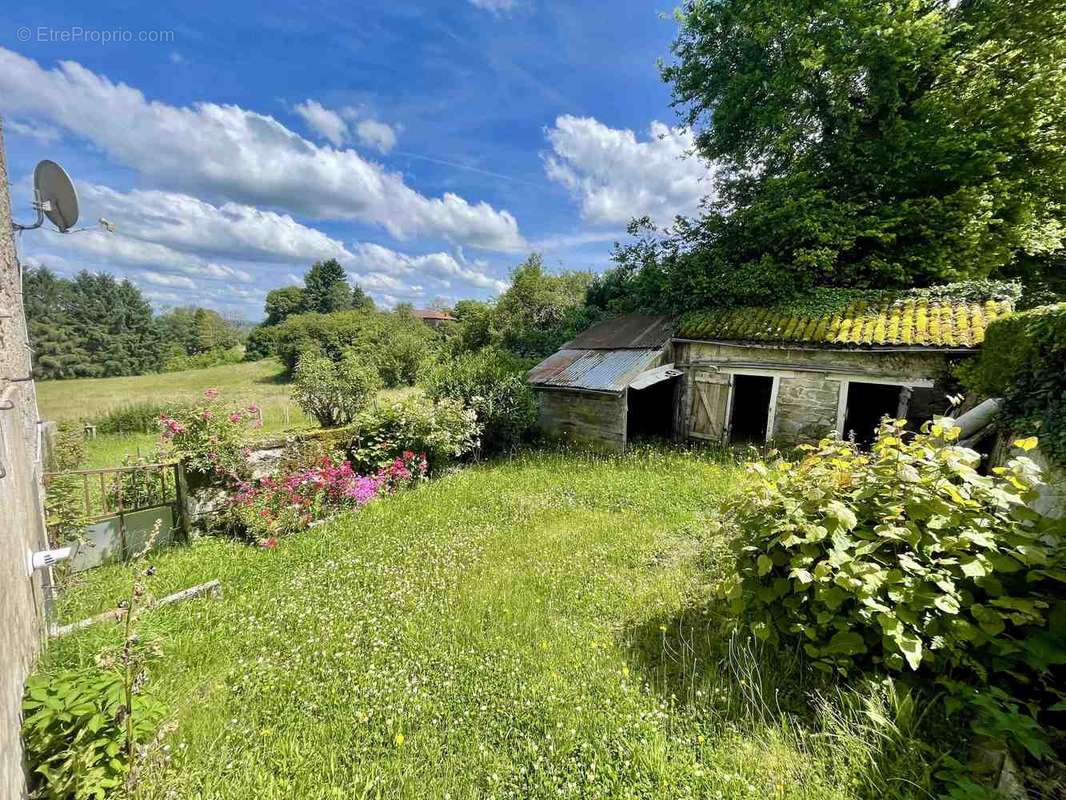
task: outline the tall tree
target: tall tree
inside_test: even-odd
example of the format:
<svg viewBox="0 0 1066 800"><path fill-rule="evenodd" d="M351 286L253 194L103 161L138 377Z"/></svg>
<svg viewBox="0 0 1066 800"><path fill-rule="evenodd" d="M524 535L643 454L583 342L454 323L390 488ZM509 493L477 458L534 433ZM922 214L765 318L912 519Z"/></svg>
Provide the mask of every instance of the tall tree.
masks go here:
<svg viewBox="0 0 1066 800"><path fill-rule="evenodd" d="M34 377L42 379L78 377L80 365L86 364L87 356L72 328L69 310L72 300L70 282L59 277L45 266L25 271L23 275L23 293L30 341L33 352Z"/></svg>
<svg viewBox="0 0 1066 800"><path fill-rule="evenodd" d="M1066 9L1057 0L831 0L815 4L798 0L687 0L678 12L681 28L673 49L677 60L663 70L686 121L695 130L698 152L717 167L717 196L708 200L701 219L679 222L674 234L616 254L624 266L650 254L662 277L659 288L670 305L768 301L817 283L876 287L921 284L1008 273L1022 260L1049 266L1066 232Z"/></svg>
<svg viewBox="0 0 1066 800"><path fill-rule="evenodd" d="M304 290L296 286L288 286L268 291L265 300L265 310L266 316L265 325L278 325L290 316L301 313L306 309L306 300Z"/></svg>
<svg viewBox="0 0 1066 800"><path fill-rule="evenodd" d="M343 267L334 258L323 261L315 262L304 277L305 310L320 313L328 313L352 309L352 291Z"/></svg>

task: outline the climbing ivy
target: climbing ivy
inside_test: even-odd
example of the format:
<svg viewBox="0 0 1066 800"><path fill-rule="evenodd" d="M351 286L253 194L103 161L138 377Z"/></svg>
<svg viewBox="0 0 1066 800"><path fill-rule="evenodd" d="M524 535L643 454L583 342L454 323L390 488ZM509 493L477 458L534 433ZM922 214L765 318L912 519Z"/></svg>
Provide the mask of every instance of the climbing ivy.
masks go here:
<svg viewBox="0 0 1066 800"><path fill-rule="evenodd" d="M1061 464L1066 464L1066 302L1005 316L989 325L982 350L978 358L960 368L960 377L967 388L979 394L1004 398L1006 420L1017 432L1038 434L1043 452Z"/></svg>

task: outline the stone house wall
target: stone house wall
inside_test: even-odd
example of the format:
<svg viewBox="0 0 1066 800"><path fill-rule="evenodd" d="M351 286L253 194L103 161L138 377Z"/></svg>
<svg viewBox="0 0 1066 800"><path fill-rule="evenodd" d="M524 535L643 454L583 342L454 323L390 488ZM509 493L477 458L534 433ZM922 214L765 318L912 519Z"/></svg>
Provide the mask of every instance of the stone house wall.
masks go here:
<svg viewBox="0 0 1066 800"><path fill-rule="evenodd" d="M10 202L2 136L0 129L0 800L14 800L25 795L20 729L20 712L24 681L34 663L43 631L44 598L39 573L30 577L27 562L28 553L46 546L41 497L41 470L35 389L31 376L31 357L21 299L21 279L12 232Z"/></svg>
<svg viewBox="0 0 1066 800"><path fill-rule="evenodd" d="M912 419L928 419L934 412L942 413L946 404L942 399L949 389L951 360L966 354L938 351L916 352L809 349L678 341L673 344L674 365L684 373L679 401L678 431L694 431L698 438L712 438L714 434L699 435L706 419L696 420L694 410L698 411L701 403L710 409L719 433L725 424L726 402L709 403L696 395L709 376L724 375L738 371L771 374L779 377L770 439L785 445L817 440L837 429L842 388L849 378L870 381L931 382L932 390L917 394L908 414Z"/></svg>

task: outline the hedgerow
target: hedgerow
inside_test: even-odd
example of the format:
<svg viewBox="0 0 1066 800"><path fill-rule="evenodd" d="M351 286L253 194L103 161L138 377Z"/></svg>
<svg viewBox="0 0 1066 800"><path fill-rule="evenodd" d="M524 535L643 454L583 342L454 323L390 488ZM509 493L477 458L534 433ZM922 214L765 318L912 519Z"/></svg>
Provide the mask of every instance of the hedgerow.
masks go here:
<svg viewBox="0 0 1066 800"><path fill-rule="evenodd" d="M988 327L980 356L960 368L960 378L967 389L982 395L1003 398L1006 423L1016 431L1038 432L1042 451L1061 464L1066 464L1066 302L1009 315L996 321Z"/></svg>

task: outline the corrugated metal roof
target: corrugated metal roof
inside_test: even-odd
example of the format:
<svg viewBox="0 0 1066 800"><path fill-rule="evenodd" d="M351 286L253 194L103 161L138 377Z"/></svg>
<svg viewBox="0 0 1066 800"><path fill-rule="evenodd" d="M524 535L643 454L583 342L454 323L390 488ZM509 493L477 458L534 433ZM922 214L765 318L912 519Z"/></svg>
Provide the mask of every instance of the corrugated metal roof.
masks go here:
<svg viewBox="0 0 1066 800"><path fill-rule="evenodd" d="M580 350L607 350L660 348L669 340L672 335L676 318L668 315L640 315L632 314L601 322L581 333L573 340L563 345L561 349Z"/></svg>
<svg viewBox="0 0 1066 800"><path fill-rule="evenodd" d="M534 386L556 387L621 393L629 383L658 359L663 351L659 348L612 350L564 349L553 354L529 371L526 379Z"/></svg>

